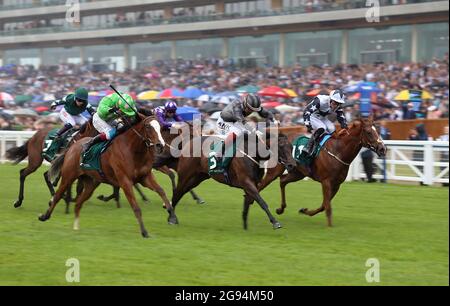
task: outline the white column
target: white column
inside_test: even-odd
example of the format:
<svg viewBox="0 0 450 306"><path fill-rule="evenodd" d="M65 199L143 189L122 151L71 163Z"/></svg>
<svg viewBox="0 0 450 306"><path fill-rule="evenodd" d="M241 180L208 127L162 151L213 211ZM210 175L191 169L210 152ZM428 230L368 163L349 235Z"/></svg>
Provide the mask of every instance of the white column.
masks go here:
<svg viewBox="0 0 450 306"><path fill-rule="evenodd" d="M125 43L124 46L124 67L125 69L129 69L130 67L130 59L129 44Z"/></svg>
<svg viewBox="0 0 450 306"><path fill-rule="evenodd" d="M413 24L412 29L412 34L411 53L411 61L413 62L417 62L418 60L418 34L417 25L415 24Z"/></svg>
<svg viewBox="0 0 450 306"><path fill-rule="evenodd" d="M86 47L82 46L80 48L80 60L81 64L84 64L85 60L86 60L85 55L85 48Z"/></svg>
<svg viewBox="0 0 450 306"><path fill-rule="evenodd" d="M343 33L341 48L341 58L340 62L343 64L347 64L348 62L348 55L349 43L349 39L348 30L344 30Z"/></svg>
<svg viewBox="0 0 450 306"><path fill-rule="evenodd" d="M227 58L229 57L229 38L225 37L224 39L223 37L223 44L222 57Z"/></svg>
<svg viewBox="0 0 450 306"><path fill-rule="evenodd" d="M171 59L175 60L177 59L176 48L176 43L175 41L171 41Z"/></svg>
<svg viewBox="0 0 450 306"><path fill-rule="evenodd" d="M285 49L286 35L285 33L281 33L280 35L279 50L279 57L278 64L280 67L284 67L286 65L285 60Z"/></svg>

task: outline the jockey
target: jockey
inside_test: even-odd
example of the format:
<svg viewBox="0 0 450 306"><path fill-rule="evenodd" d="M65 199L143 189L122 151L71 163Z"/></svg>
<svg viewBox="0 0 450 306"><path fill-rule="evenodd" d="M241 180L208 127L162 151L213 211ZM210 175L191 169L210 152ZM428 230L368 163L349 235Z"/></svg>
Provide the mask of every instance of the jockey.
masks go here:
<svg viewBox="0 0 450 306"><path fill-rule="evenodd" d="M314 98L312 102L308 104L303 115L305 125L310 133L314 132L310 140L307 145L303 150L308 156L312 156L322 136L326 134L332 134L335 130L335 125L326 117L333 112L336 114L338 122L340 123L342 129L347 129L347 123L341 106L345 103L345 97L343 92L339 89L331 92L329 96L325 95L319 95Z"/></svg>
<svg viewBox="0 0 450 306"><path fill-rule="evenodd" d="M273 122L274 120L272 113L269 112L261 107L261 100L256 94L248 94L238 99L235 100L224 108L221 113L216 125L218 134L225 136L224 147L226 148L233 144L234 140L238 138L245 133L249 132L245 125L247 117L254 112L257 112L261 117L266 119L266 123ZM225 155L221 164L226 164L233 158ZM258 137L262 137L263 133L254 128L251 132L256 134ZM216 152L212 152L212 155L217 159ZM227 176L226 170L225 175Z"/></svg>
<svg viewBox="0 0 450 306"><path fill-rule="evenodd" d="M89 120L83 116L82 113L87 110L92 116L95 112L95 110L88 102L88 91L84 88L77 88L74 94L70 94L60 100L55 101L51 105L52 110L56 109L56 107L60 105L65 105L60 112L60 117L64 124L64 126L56 133L55 140L59 138L66 132L72 128L76 125L83 125Z"/></svg>
<svg viewBox="0 0 450 306"><path fill-rule="evenodd" d="M177 109L177 105L175 101L170 100L166 102L164 106L157 107L155 110L156 117L160 124L163 130L164 129L170 129L172 126L174 122L182 122L184 121L180 116L176 114Z"/></svg>
<svg viewBox="0 0 450 306"><path fill-rule="evenodd" d="M103 98L100 102L97 111L93 116L93 125L99 134L83 145L83 152L87 152L93 145L108 140L110 140L128 128L127 122L122 123L118 123L117 119L123 118L127 121L132 122L136 119L137 108L135 102L131 96L127 94L121 93L122 97L126 100L127 104L116 92Z"/></svg>

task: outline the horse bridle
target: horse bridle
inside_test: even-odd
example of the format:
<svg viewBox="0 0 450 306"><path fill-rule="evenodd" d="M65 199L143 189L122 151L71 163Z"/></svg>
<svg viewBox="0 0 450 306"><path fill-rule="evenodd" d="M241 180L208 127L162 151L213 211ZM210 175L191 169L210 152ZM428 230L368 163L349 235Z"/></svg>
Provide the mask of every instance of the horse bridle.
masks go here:
<svg viewBox="0 0 450 306"><path fill-rule="evenodd" d="M148 150L149 149L154 145L150 138L142 136L126 118L120 115L121 119L129 126L130 126L130 129L142 140ZM150 118L145 118L144 121L144 128L146 128L145 125L146 124L145 121Z"/></svg>

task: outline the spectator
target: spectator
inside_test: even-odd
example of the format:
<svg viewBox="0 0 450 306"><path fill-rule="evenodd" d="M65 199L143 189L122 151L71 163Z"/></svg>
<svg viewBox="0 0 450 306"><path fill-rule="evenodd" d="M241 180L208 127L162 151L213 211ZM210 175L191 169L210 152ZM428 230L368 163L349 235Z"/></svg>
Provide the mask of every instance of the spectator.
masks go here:
<svg viewBox="0 0 450 306"><path fill-rule="evenodd" d="M409 120L416 119L417 117L416 113L414 110L414 106L412 102L410 102L403 106L403 119L405 120Z"/></svg>

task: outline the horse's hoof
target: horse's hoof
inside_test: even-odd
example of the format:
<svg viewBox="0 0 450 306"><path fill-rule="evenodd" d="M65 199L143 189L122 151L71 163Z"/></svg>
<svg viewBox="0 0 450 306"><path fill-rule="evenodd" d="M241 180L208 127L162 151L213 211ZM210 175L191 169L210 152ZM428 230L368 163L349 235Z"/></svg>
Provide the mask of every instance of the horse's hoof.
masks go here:
<svg viewBox="0 0 450 306"><path fill-rule="evenodd" d="M48 220L48 217L47 216L42 214L43 215L41 215L37 218L42 222L44 222Z"/></svg>
<svg viewBox="0 0 450 306"><path fill-rule="evenodd" d="M308 209L306 208L301 208L299 211L299 213L303 214L307 214Z"/></svg>
<svg viewBox="0 0 450 306"><path fill-rule="evenodd" d="M171 218L169 218L168 221L169 225L178 225L179 223L178 219L175 217Z"/></svg>
<svg viewBox="0 0 450 306"><path fill-rule="evenodd" d="M282 228L281 224L277 221L273 223L273 229L278 229Z"/></svg>
<svg viewBox="0 0 450 306"><path fill-rule="evenodd" d="M14 208L18 208L22 206L22 201L18 200L14 203Z"/></svg>
<svg viewBox="0 0 450 306"><path fill-rule="evenodd" d="M277 214L280 215L284 213L284 209L280 208L277 208L276 211Z"/></svg>
<svg viewBox="0 0 450 306"><path fill-rule="evenodd" d="M141 233L144 239L145 238L149 238L150 237L147 231L145 231Z"/></svg>
<svg viewBox="0 0 450 306"><path fill-rule="evenodd" d="M163 203L162 207L165 211L166 209L166 207Z"/></svg>
<svg viewBox="0 0 450 306"><path fill-rule="evenodd" d="M197 204L204 205L202 204L206 204L206 202L202 199L198 199L197 202Z"/></svg>
<svg viewBox="0 0 450 306"><path fill-rule="evenodd" d="M98 200L103 201L104 201L104 197L105 196L101 195L97 197Z"/></svg>

